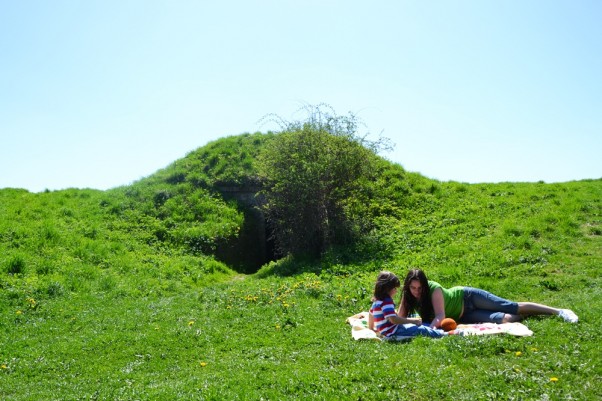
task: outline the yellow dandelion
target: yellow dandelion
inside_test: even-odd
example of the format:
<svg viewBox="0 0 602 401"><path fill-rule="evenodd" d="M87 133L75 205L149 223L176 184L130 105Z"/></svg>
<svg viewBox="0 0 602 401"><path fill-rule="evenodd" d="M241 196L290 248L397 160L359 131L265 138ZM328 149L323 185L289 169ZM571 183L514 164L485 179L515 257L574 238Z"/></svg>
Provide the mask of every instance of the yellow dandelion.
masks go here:
<svg viewBox="0 0 602 401"><path fill-rule="evenodd" d="M200 362L200 366L202 367L206 367L207 365L207 363L205 362Z"/></svg>
<svg viewBox="0 0 602 401"><path fill-rule="evenodd" d="M6 364L2 364L0 367L2 369L8 369L7 365Z"/></svg>
<svg viewBox="0 0 602 401"><path fill-rule="evenodd" d="M522 353L521 351L517 351L516 353L515 351L515 356L519 357L520 355L521 357Z"/></svg>
<svg viewBox="0 0 602 401"><path fill-rule="evenodd" d="M559 379L556 377L551 377L550 380L552 382L557 382Z"/></svg>
<svg viewBox="0 0 602 401"><path fill-rule="evenodd" d="M281 326L277 324L276 326L275 324L275 329L278 330L282 329L281 328Z"/></svg>
<svg viewBox="0 0 602 401"><path fill-rule="evenodd" d="M17 315L21 315L22 313L22 311L21 310L17 310L16 313Z"/></svg>
<svg viewBox="0 0 602 401"><path fill-rule="evenodd" d="M190 320L188 323L188 325L189 327L193 325L195 322L194 320Z"/></svg>

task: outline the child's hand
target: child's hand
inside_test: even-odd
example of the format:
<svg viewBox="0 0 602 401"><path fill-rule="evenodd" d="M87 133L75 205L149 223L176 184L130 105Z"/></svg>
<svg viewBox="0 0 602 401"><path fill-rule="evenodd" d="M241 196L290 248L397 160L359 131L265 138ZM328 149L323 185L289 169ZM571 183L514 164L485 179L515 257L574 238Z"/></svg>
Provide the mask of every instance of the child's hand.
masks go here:
<svg viewBox="0 0 602 401"><path fill-rule="evenodd" d="M409 319L411 323L412 323L418 326L422 325L422 319L419 317L415 318L413 318Z"/></svg>

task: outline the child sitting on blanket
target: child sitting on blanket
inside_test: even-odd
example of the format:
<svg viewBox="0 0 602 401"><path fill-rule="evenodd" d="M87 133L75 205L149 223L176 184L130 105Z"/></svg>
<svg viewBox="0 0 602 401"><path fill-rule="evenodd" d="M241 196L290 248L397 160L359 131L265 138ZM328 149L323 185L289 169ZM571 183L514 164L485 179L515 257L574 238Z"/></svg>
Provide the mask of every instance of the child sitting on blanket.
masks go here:
<svg viewBox="0 0 602 401"><path fill-rule="evenodd" d="M399 316L396 312L393 298L401 284L399 278L394 274L387 271L383 271L378 275L374 290L373 303L370 309L368 320L368 327L372 330L376 331L385 337L411 337L415 336L442 337L448 335L444 331L423 326L421 318L408 318Z"/></svg>

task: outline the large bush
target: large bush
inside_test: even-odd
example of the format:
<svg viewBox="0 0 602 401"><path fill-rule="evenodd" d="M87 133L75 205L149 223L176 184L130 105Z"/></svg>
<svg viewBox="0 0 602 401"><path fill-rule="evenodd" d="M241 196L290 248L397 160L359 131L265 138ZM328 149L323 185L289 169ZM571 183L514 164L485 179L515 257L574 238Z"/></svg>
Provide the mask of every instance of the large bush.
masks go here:
<svg viewBox="0 0 602 401"><path fill-rule="evenodd" d="M382 140L370 141L357 133L360 123L355 115L338 116L321 105L306 107L309 115L306 120L288 122L281 119L282 129L264 148L258 159L258 173L264 184L265 212L273 232L276 245L279 253L317 257L332 246L353 241L358 228L358 218L350 207L353 198L360 198L367 182L373 179L377 161L376 152L386 143Z"/></svg>

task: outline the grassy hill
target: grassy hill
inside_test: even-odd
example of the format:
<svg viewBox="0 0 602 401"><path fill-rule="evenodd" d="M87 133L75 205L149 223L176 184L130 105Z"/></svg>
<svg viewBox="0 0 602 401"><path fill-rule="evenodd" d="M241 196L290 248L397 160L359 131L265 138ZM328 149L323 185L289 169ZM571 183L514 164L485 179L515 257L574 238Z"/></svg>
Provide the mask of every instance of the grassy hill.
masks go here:
<svg viewBox="0 0 602 401"><path fill-rule="evenodd" d="M368 208L376 220L372 231L356 247L330 250L320 261L310 263L288 258L267 262L255 273L258 256L251 251L258 245L252 208L224 192L224 188L256 188L253 160L273 134L254 134L223 138L197 150L152 175L133 184L105 191L71 189L34 194L20 189L0 189L0 399L28 400L233 399L592 399L602 398L600 358L602 235L602 179L553 184L533 183L469 184L433 181L383 160ZM353 342L345 318L369 307L373 282L379 269L389 269L403 276L409 267L421 267L432 278L447 286L466 285L484 288L507 298L573 308L581 320L572 326L556 318L530 318L525 322L536 334L528 338L490 337L419 339L400 344Z"/></svg>

